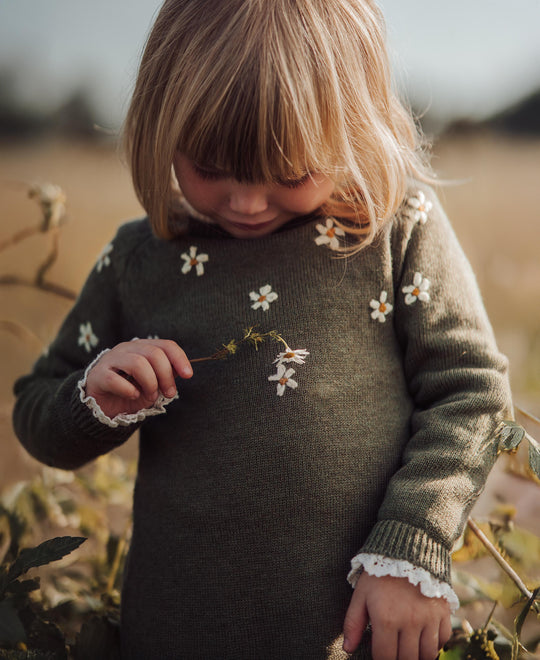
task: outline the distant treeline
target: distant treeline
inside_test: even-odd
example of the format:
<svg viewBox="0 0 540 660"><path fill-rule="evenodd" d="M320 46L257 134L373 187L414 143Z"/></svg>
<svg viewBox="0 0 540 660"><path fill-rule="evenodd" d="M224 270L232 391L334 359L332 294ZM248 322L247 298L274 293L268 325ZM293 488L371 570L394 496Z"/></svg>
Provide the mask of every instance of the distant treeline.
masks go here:
<svg viewBox="0 0 540 660"><path fill-rule="evenodd" d="M77 90L59 107L51 112L40 111L38 102L34 106L21 103L16 92L13 72L0 72L0 141L20 141L53 134L89 140L99 140L110 139L106 132L95 128L99 123L91 99L91 94L85 90ZM518 136L523 135L540 136L540 89L514 105L482 122L460 119L453 122L444 129L447 133L461 133L485 129L493 130ZM429 111L421 121L427 128L438 125L437 118L430 116Z"/></svg>

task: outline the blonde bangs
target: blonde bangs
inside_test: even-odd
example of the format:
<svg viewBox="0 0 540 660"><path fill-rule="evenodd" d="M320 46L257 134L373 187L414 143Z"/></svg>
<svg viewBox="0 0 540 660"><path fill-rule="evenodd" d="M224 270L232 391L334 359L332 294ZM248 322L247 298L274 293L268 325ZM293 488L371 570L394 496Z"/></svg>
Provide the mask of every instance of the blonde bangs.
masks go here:
<svg viewBox="0 0 540 660"><path fill-rule="evenodd" d="M303 176L307 172L321 172L336 181L336 191L321 211L332 216L355 241L351 253L370 243L381 227L393 217L402 202L410 177L434 182L421 151L419 134L410 114L393 94L385 45L384 24L377 6L369 0L166 0L147 43L126 125L126 139L135 188L157 234L170 239L169 217L175 194L171 186L171 165L177 149L200 166L217 167L243 182L266 182Z"/></svg>

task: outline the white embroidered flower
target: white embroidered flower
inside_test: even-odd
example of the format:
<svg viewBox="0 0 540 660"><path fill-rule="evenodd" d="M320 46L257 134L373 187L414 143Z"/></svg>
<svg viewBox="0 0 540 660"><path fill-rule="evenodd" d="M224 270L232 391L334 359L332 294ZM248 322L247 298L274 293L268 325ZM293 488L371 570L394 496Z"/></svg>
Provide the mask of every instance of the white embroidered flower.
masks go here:
<svg viewBox="0 0 540 660"><path fill-rule="evenodd" d="M78 345L83 346L87 352L90 352L93 347L97 346L98 342L98 338L96 336L93 332L92 327L90 322L80 325L80 335L78 341Z"/></svg>
<svg viewBox="0 0 540 660"><path fill-rule="evenodd" d="M204 263L208 262L209 258L208 254L201 253L197 255L197 246L191 246L189 250L189 254L185 253L181 253L181 257L185 262L181 271L184 275L188 273L195 267L197 276L200 276L204 274Z"/></svg>
<svg viewBox="0 0 540 660"><path fill-rule="evenodd" d="M382 323L386 321L386 316L393 310L393 306L387 302L387 292L382 290L379 300L373 299L370 302L370 306L374 309L371 313L372 319L377 320Z"/></svg>
<svg viewBox="0 0 540 660"><path fill-rule="evenodd" d="M407 204L409 208L406 211L408 216L412 218L415 221L424 224L427 222L429 213L432 208L432 202L426 199L425 194L421 191L417 191L416 195L407 199Z"/></svg>
<svg viewBox="0 0 540 660"><path fill-rule="evenodd" d="M110 256L109 256L113 249L113 244L109 243L104 247L102 251L98 257L96 264L96 268L99 273L104 266L109 266L111 262Z"/></svg>
<svg viewBox="0 0 540 660"><path fill-rule="evenodd" d="M266 312L269 308L269 303L273 302L278 298L278 294L272 290L272 286L267 284L259 289L259 293L252 291L249 295L252 301L254 301L252 305L251 304L252 309L258 309L260 306Z"/></svg>
<svg viewBox="0 0 540 660"><path fill-rule="evenodd" d="M430 296L428 292L430 285L430 281L426 278L424 278L420 272L415 272L413 280L413 285L406 286L402 288L402 292L405 294L405 303L408 305L415 303L417 299L424 302L430 302Z"/></svg>
<svg viewBox="0 0 540 660"><path fill-rule="evenodd" d="M305 357L311 354L305 349L291 349L287 346L287 350L279 353L276 359L273 363L274 364L278 363L279 364L294 362L298 364L305 364Z"/></svg>
<svg viewBox="0 0 540 660"><path fill-rule="evenodd" d="M338 236L345 236L344 230L334 225L334 218L327 218L325 227L321 224L316 224L316 228L319 232L321 234L314 239L318 246L328 244L331 250L335 250L339 248L339 243Z"/></svg>
<svg viewBox="0 0 540 660"><path fill-rule="evenodd" d="M277 386L277 396L283 396L286 388L287 387L294 389L298 386L298 383L290 377L296 372L291 368L287 369L284 364L278 364L277 369L277 373L273 375L268 377L268 381L278 381Z"/></svg>

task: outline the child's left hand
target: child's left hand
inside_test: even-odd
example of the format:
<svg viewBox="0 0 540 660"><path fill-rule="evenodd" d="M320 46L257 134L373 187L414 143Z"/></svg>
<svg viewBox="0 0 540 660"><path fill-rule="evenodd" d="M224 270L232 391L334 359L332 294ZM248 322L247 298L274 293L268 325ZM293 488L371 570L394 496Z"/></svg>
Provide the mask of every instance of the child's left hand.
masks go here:
<svg viewBox="0 0 540 660"><path fill-rule="evenodd" d="M344 650L351 653L357 648L368 623L372 624L372 660L435 660L439 650L451 635L450 608L446 599L426 597L420 592L420 588L411 584L407 579L387 576L376 577L363 572L358 579L344 623Z"/></svg>

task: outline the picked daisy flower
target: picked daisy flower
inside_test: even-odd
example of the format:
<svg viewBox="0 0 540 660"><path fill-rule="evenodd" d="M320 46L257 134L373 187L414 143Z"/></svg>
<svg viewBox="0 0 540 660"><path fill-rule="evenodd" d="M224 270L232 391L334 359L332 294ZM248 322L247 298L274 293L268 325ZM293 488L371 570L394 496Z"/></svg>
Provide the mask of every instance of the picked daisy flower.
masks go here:
<svg viewBox="0 0 540 660"><path fill-rule="evenodd" d="M278 363L279 364L294 362L298 364L305 364L305 359L310 353L305 349L296 349L294 350L287 347L287 350L279 353L276 359L273 363L274 364Z"/></svg>
<svg viewBox="0 0 540 660"><path fill-rule="evenodd" d="M290 377L295 373L295 370L291 368L286 368L284 364L278 364L277 369L277 373L273 375L268 377L268 381L277 381L277 395L282 397L287 387L293 389L297 388L298 383Z"/></svg>

